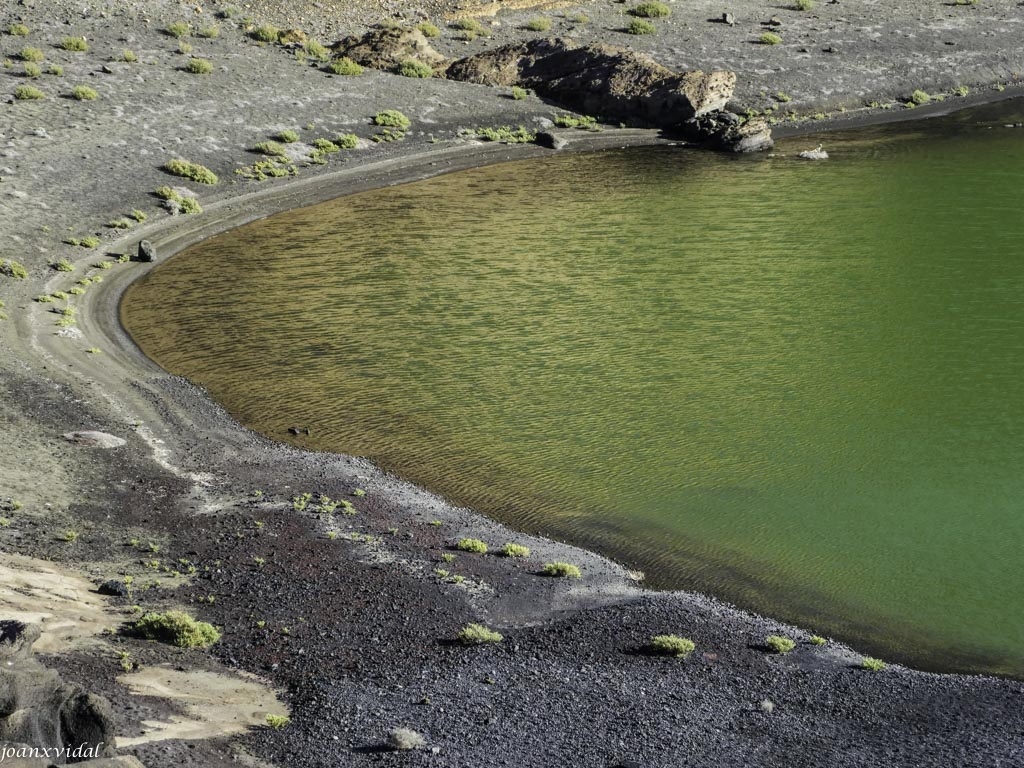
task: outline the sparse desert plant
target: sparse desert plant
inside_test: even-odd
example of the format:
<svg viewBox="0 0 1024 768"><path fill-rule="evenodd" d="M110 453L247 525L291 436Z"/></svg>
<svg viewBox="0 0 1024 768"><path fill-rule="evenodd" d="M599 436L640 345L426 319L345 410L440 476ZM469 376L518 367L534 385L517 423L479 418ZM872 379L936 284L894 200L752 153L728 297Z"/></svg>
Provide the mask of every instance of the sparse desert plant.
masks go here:
<svg viewBox="0 0 1024 768"><path fill-rule="evenodd" d="M304 45L304 49L309 56L315 59L322 61L326 60L330 55L329 49L317 40L309 40Z"/></svg>
<svg viewBox="0 0 1024 768"><path fill-rule="evenodd" d="M294 143L299 141L300 137L297 131L286 129L277 133L274 138L283 143Z"/></svg>
<svg viewBox="0 0 1024 768"><path fill-rule="evenodd" d="M196 74L209 74L213 72L214 66L209 60L201 58L191 58L188 62L185 68L189 73Z"/></svg>
<svg viewBox="0 0 1024 768"><path fill-rule="evenodd" d="M527 30L538 32L542 32L550 30L552 26L552 22L549 18L543 17L538 17L531 19L524 25Z"/></svg>
<svg viewBox="0 0 1024 768"><path fill-rule="evenodd" d="M590 19L587 15L581 12L576 12L569 14L566 18L568 21L574 24L584 24L589 23Z"/></svg>
<svg viewBox="0 0 1024 768"><path fill-rule="evenodd" d="M671 15L671 9L664 3L655 0L648 2L643 2L628 11L631 16L642 18L663 18Z"/></svg>
<svg viewBox="0 0 1024 768"><path fill-rule="evenodd" d="M133 222L126 218L118 218L107 223L108 228L116 229L120 229L122 230L131 228L133 226Z"/></svg>
<svg viewBox="0 0 1024 768"><path fill-rule="evenodd" d="M25 24L16 23L11 25L8 29L9 34L13 36L26 36L30 33L30 29Z"/></svg>
<svg viewBox="0 0 1024 768"><path fill-rule="evenodd" d="M211 624L197 620L183 611L169 611L164 613L150 612L143 615L133 626L133 632L142 637L184 648L199 647L207 647L220 639L220 633Z"/></svg>
<svg viewBox="0 0 1024 768"><path fill-rule="evenodd" d="M862 668L871 671L876 672L884 670L887 666L885 662L879 659L871 657L863 657L861 664Z"/></svg>
<svg viewBox="0 0 1024 768"><path fill-rule="evenodd" d="M281 729L290 724L290 717L283 715L266 714L266 722L269 727L273 729Z"/></svg>
<svg viewBox="0 0 1024 768"><path fill-rule="evenodd" d="M343 76L357 76L363 74L364 68L350 58L345 57L332 60L326 67L332 74Z"/></svg>
<svg viewBox="0 0 1024 768"><path fill-rule="evenodd" d="M265 155L275 157L286 157L286 151L283 145L275 141L265 141L257 144L252 148L253 151Z"/></svg>
<svg viewBox="0 0 1024 768"><path fill-rule="evenodd" d="M792 97L784 92L780 91L775 94L775 98L778 102L783 103L787 103L791 101Z"/></svg>
<svg viewBox="0 0 1024 768"><path fill-rule="evenodd" d="M463 628L458 634L458 641L464 645L477 645L497 643L503 641L503 636L499 633L490 629L484 625L476 623L470 623Z"/></svg>
<svg viewBox="0 0 1024 768"><path fill-rule="evenodd" d="M953 94L960 97L966 97L970 92L970 88L965 85L960 85L953 90Z"/></svg>
<svg viewBox="0 0 1024 768"><path fill-rule="evenodd" d="M36 87L27 85L21 85L16 88L14 94L15 99L20 100L39 100L45 98L45 94Z"/></svg>
<svg viewBox="0 0 1024 768"><path fill-rule="evenodd" d="M765 645L778 654L783 654L788 653L794 649L796 643L790 638L779 635L770 635L765 638Z"/></svg>
<svg viewBox="0 0 1024 768"><path fill-rule="evenodd" d="M813 635L808 639L813 645L820 646L825 645L827 642L826 638L817 635Z"/></svg>
<svg viewBox="0 0 1024 768"><path fill-rule="evenodd" d="M669 634L652 636L649 645L651 652L660 655L673 656L679 658L684 658L690 655L695 648L695 644L692 640L675 635Z"/></svg>
<svg viewBox="0 0 1024 768"><path fill-rule="evenodd" d="M185 40L179 40L178 42L177 49L178 53L185 55L191 54L193 50L193 45Z"/></svg>
<svg viewBox="0 0 1024 768"><path fill-rule="evenodd" d="M258 27L251 32L250 36L257 41L267 43L275 43L279 40L280 34L280 30L276 27L270 24L265 24Z"/></svg>
<svg viewBox="0 0 1024 768"><path fill-rule="evenodd" d="M803 11L808 11L813 9L816 4L815 0L794 0L792 7L794 10Z"/></svg>
<svg viewBox="0 0 1024 768"><path fill-rule="evenodd" d="M475 18L466 18L454 21L449 25L453 29L458 30L473 35L467 39L472 39L476 36L489 36L490 30Z"/></svg>
<svg viewBox="0 0 1024 768"><path fill-rule="evenodd" d="M218 177L209 169L199 164L178 159L172 159L162 166L163 170L174 175L192 180L198 183L214 185L218 183Z"/></svg>
<svg viewBox="0 0 1024 768"><path fill-rule="evenodd" d="M28 275L26 268L21 263L11 260L0 260L0 274L17 279L25 279Z"/></svg>
<svg viewBox="0 0 1024 768"><path fill-rule="evenodd" d="M506 543L500 551L500 554L506 557L513 558L522 558L529 557L530 553L530 549L526 546L512 543Z"/></svg>
<svg viewBox="0 0 1024 768"><path fill-rule="evenodd" d="M41 76L42 70L38 64L31 62L25 62L23 69L25 76L29 78L37 78Z"/></svg>
<svg viewBox="0 0 1024 768"><path fill-rule="evenodd" d="M633 18L626 27L626 32L630 34L636 35L653 34L657 32L655 24L647 19L639 18Z"/></svg>
<svg viewBox="0 0 1024 768"><path fill-rule="evenodd" d="M131 212L130 216L138 222L142 223L146 221L148 217L146 213L140 210L136 209Z"/></svg>
<svg viewBox="0 0 1024 768"><path fill-rule="evenodd" d="M931 96L923 90L917 89L911 94L910 101L916 105L922 105L931 101Z"/></svg>
<svg viewBox="0 0 1024 768"><path fill-rule="evenodd" d="M536 138L536 133L532 132L520 125L517 129L513 129L508 126L503 126L496 128L477 128L474 134L475 138L484 141L489 141L511 143L528 143L533 142Z"/></svg>
<svg viewBox="0 0 1024 768"><path fill-rule="evenodd" d="M440 36L441 30L434 24L430 22L423 22L416 26L418 30L427 38L436 38Z"/></svg>
<svg viewBox="0 0 1024 768"><path fill-rule="evenodd" d="M39 62L44 60L45 56L43 52L39 49L34 47L29 46L21 49L18 56L22 61L31 62Z"/></svg>
<svg viewBox="0 0 1024 768"><path fill-rule="evenodd" d="M399 111L390 109L381 111L375 114L373 118L373 123L379 126L396 127L404 130L411 126L411 120Z"/></svg>
<svg viewBox="0 0 1024 768"><path fill-rule="evenodd" d="M64 70L62 66L58 64L50 64L47 70L47 73L61 78L64 74Z"/></svg>
<svg viewBox="0 0 1024 768"><path fill-rule="evenodd" d="M60 47L65 50L75 52L86 52L88 49L88 43L84 37L66 37L61 40Z"/></svg>
<svg viewBox="0 0 1024 768"><path fill-rule="evenodd" d="M771 32L764 32L759 36L758 40L761 44L774 46L779 44L782 42L782 38L778 34Z"/></svg>
<svg viewBox="0 0 1024 768"><path fill-rule="evenodd" d="M581 578L581 571L577 566L569 563L561 562L554 562L543 565L542 574L546 576L570 578Z"/></svg>
<svg viewBox="0 0 1024 768"><path fill-rule="evenodd" d="M219 37L220 31L219 27L215 25L211 25L206 27L201 28L197 33L198 36L205 39L213 39Z"/></svg>
<svg viewBox="0 0 1024 768"><path fill-rule="evenodd" d="M527 98L529 94L528 90L524 88L518 86L514 86L511 91L511 96L513 100L523 100Z"/></svg>
<svg viewBox="0 0 1024 768"><path fill-rule="evenodd" d="M425 744L425 740L423 736L412 729L402 727L394 729L388 734L387 745L390 749L398 751L407 751L422 748Z"/></svg>
<svg viewBox="0 0 1024 768"><path fill-rule="evenodd" d="M71 529L67 529L62 535L62 539L64 542L71 543L77 541L80 535L79 532Z"/></svg>
<svg viewBox="0 0 1024 768"><path fill-rule="evenodd" d="M164 30L166 34L177 39L185 37L191 34L191 25L186 22L175 22L168 25Z"/></svg>
<svg viewBox="0 0 1024 768"><path fill-rule="evenodd" d="M74 271L74 264L66 258L62 258L52 264L53 269L60 272L70 272Z"/></svg>
<svg viewBox="0 0 1024 768"><path fill-rule="evenodd" d="M86 100L96 100L99 95L93 88L83 85L77 85L72 90L72 96L77 100L83 101Z"/></svg>
<svg viewBox="0 0 1024 768"><path fill-rule="evenodd" d="M396 73L404 77L417 78L430 78L433 74L432 68L428 65L420 61L413 59L405 59L400 63L396 69Z"/></svg>
<svg viewBox="0 0 1024 768"><path fill-rule="evenodd" d="M456 544L456 548L462 551L483 554L488 551L488 547L486 543L481 540L473 538L463 538Z"/></svg>
<svg viewBox="0 0 1024 768"><path fill-rule="evenodd" d="M138 61L137 55L132 50L128 49L123 49L121 56L122 61L129 63L133 63Z"/></svg>

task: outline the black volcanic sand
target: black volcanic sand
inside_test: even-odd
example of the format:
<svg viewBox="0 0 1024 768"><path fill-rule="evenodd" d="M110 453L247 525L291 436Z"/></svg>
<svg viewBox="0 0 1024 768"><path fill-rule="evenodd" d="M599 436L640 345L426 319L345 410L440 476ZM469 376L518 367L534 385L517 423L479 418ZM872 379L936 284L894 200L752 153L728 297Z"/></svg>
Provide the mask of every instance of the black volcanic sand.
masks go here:
<svg viewBox="0 0 1024 768"><path fill-rule="evenodd" d="M276 46L257 46L225 20L217 39L190 38L195 53L215 62L211 76L188 75L177 41L159 31L173 20L209 25L221 3L201 7L170 1L24 0L3 10L0 30L20 19L33 29L28 38L1 34L0 94L29 82L14 55L28 44L65 70L32 81L48 99L0 104L0 257L26 264L28 280L0 279L6 320L0 321L0 499L24 502L0 531L0 550L63 562L99 581L131 573L138 585L132 598L110 598L113 606L183 607L223 628L224 637L210 652L178 650L114 634L100 647L47 657L65 677L112 699L122 736L139 734L144 720L165 718L182 705L127 695L114 651L126 650L144 666L250 671L268 679L294 711L290 726L219 739L158 741L126 750L150 766L431 764L435 765L852 766L1024 765L1023 686L1016 681L915 672L894 664L878 674L859 669L862 655L836 642L812 647L806 631L738 611L703 595L643 592L624 568L590 552L510 531L352 458L302 452L245 431L190 383L168 375L142 357L117 324L120 291L149 268L143 265L92 266L149 238L163 258L200 238L264 215L363 188L411 180L463 167L544 153L536 147L481 146L458 135L464 127L524 124L542 128L559 110L533 97L519 102L488 88L368 72L359 78L331 77ZM529 17L548 15L562 35L571 24L559 14L582 10L591 20L572 34L647 49L671 66L733 67L740 71L737 105L760 110L774 103L807 116L845 104L846 114L785 129L931 113L1020 92L1012 82L1024 63L1018 34L1024 8L1002 0L967 7L843 1L802 13L750 2L680 6L650 39L624 36L621 3L501 11L492 38L463 43L445 36L436 47L453 56L533 34L519 28ZM258 183L239 180L232 171L258 159L245 149L284 128L299 129L303 142L340 132L375 133L368 117L385 108L399 108L414 120L406 140L332 155L326 166L299 167L299 177ZM246 15L335 37L387 14L416 15L411 5L239 2ZM158 169L174 155L204 163L222 176L217 187L181 183L198 194L206 213L171 218L150 194L157 186L180 183ZM853 110L858 103L905 98L909 87L938 91L969 84L972 95L922 109ZM33 303L32 296L69 287L88 274L105 278L71 302L79 310L74 328L59 330L51 304ZM521 541L534 551L525 561L461 553L449 564L442 557L460 537L473 535L493 545ZM599 134L566 132L579 149L660 141L654 133L610 128ZM304 492L347 498L360 510L353 517L292 510L291 497ZM652 657L643 650L651 635L669 632L691 637L698 649L686 660ZM499 646L464 648L451 642L460 626L482 620L506 635ZM59 435L75 429L100 429L128 440L112 451L71 445ZM380 750L387 732L398 725L421 731L427 747L412 754ZM144 590L153 556L170 565L186 559L197 572ZM770 13L782 17L785 43L769 47L752 43ZM579 564L580 581L538 577L539 566L554 559ZM799 641L788 656L771 655L761 644L774 631ZM137 208L149 219L127 233L104 226ZM73 54L54 47L66 35L86 35L90 52ZM96 102L63 98L78 83L98 90ZM95 251L60 243L90 233L103 241ZM46 265L63 257L76 263L74 273L55 272ZM737 27L709 22L725 9L737 15ZM114 61L126 47L139 54L136 64ZM459 585L434 574L438 567L465 578ZM73 544L61 540L68 528L81 533ZM438 18L450 7L425 5Z"/></svg>

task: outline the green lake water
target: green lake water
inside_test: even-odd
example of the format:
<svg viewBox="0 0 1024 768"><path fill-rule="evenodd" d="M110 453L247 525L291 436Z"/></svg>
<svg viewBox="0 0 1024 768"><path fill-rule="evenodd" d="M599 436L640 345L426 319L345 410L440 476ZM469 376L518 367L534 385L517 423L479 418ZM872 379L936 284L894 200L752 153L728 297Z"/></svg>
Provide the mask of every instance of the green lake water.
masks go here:
<svg viewBox="0 0 1024 768"><path fill-rule="evenodd" d="M854 643L868 653L930 669L984 671L1024 677L1024 130L1002 127L1022 118L1019 104L915 124L822 136L832 159L818 163L793 159L820 139L782 140L775 158L725 156L666 147L576 155L500 165L361 194L251 224L187 250L132 287L121 305L124 324L143 350L166 368L202 385L244 423L280 440L371 457L384 467L517 527L589 545L646 572L651 585L699 590ZM291 425L311 427L310 438L286 435Z"/></svg>

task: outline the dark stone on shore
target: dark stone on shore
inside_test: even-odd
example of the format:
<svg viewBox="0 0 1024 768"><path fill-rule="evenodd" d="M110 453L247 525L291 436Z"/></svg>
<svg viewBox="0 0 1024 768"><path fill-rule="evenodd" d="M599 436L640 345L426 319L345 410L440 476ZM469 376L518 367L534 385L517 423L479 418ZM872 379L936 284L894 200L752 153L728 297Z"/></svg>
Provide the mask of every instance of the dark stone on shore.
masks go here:
<svg viewBox="0 0 1024 768"><path fill-rule="evenodd" d="M538 146L558 151L564 148L569 144L567 140L550 132L539 132L536 137L535 142Z"/></svg>
<svg viewBox="0 0 1024 768"><path fill-rule="evenodd" d="M688 121L681 128L682 134L692 141L696 141L709 148L727 152L745 153L767 150L774 146L770 126L764 117L756 117L743 121L739 116L727 111L721 111Z"/></svg>
<svg viewBox="0 0 1024 768"><path fill-rule="evenodd" d="M155 249L151 242L147 240L141 240L138 246L137 260L140 262L153 262L156 257Z"/></svg>
<svg viewBox="0 0 1024 768"><path fill-rule="evenodd" d="M97 591L103 595L123 597L127 597L130 593L126 584L122 580L111 579L100 584Z"/></svg>

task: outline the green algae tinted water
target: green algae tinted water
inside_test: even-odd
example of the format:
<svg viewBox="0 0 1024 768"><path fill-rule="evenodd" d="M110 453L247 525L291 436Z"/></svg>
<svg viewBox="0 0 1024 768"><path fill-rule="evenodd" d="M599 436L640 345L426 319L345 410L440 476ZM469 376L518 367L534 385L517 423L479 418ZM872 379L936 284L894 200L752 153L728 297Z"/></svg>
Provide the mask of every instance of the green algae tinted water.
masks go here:
<svg viewBox="0 0 1024 768"><path fill-rule="evenodd" d="M736 158L664 148L568 156L496 166L358 195L258 222L187 250L131 288L121 309L127 328L150 357L203 385L244 423L281 440L293 424L312 429L301 445L370 456L386 468L517 526L595 547L646 573L652 585L702 590L857 644L865 651L927 668L1024 675L1024 132L1005 129L1011 109L822 137L833 158L820 164L792 158L818 140L781 141L776 158Z"/></svg>

